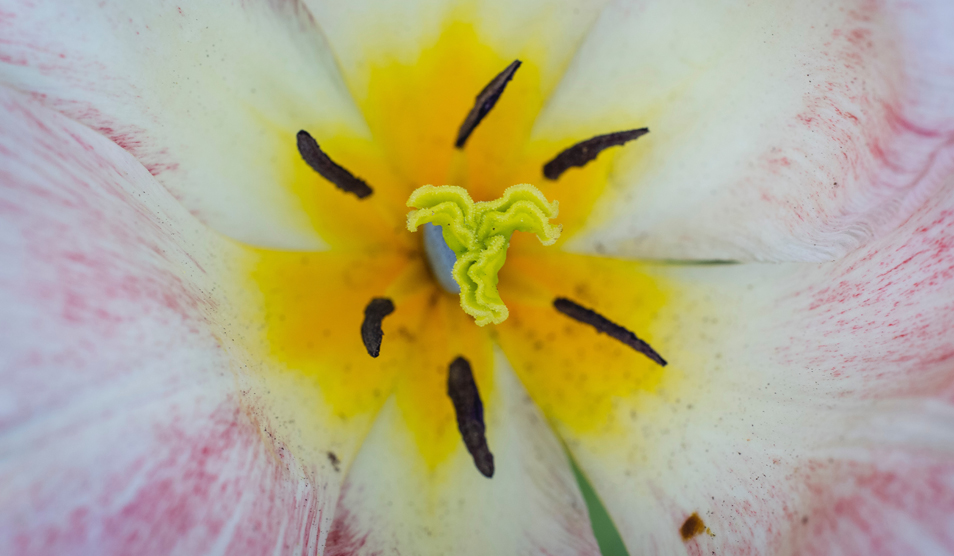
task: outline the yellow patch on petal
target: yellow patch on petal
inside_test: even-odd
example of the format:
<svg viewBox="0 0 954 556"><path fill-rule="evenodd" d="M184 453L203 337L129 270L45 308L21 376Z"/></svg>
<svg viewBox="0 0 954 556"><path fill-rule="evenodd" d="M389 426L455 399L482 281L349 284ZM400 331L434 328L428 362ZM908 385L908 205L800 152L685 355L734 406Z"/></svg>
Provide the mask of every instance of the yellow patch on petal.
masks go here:
<svg viewBox="0 0 954 556"><path fill-rule="evenodd" d="M399 248L408 250L416 248L416 242L401 233L404 227L403 198L394 192L402 190L381 153L371 141L334 132L330 133L302 122L301 127L293 129L268 126L274 138L272 142L276 147L272 157L276 162L279 183L288 188L300 201L316 232L332 249L351 250L362 250L370 248ZM373 189L372 196L360 200L352 194L343 192L321 176L305 163L297 148L296 135L300 128L310 132L332 160L368 183Z"/></svg>
<svg viewBox="0 0 954 556"><path fill-rule="evenodd" d="M405 201L413 190L426 183L464 186L476 202L498 198L509 185L535 183L548 199L558 199L564 232L554 249L579 230L606 186L617 149L608 150L583 168L573 168L554 183L543 178L541 167L563 149L588 136L532 138L533 124L545 101L539 70L530 51L493 110L475 130L463 151L454 148L454 139L478 92L513 60L496 53L469 23L449 23L439 38L411 65L383 54L369 69L368 88L356 98L373 137L357 137L304 122L294 128L268 124L275 148L262 156L275 166L276 187L286 187L298 197L317 232L331 248L327 253L293 253L256 250L252 279L262 296L266 353L264 384L314 384L286 399L297 408L282 414L307 414L322 406L343 420L372 417L392 394L415 439L424 463L433 468L462 446L446 384L448 364L459 354L469 358L484 402L493 399L491 334L497 338L532 396L550 417L578 430L594 430L606 424L614 398L656 389L666 372L637 352L556 312L550 303L558 295L569 297L628 327L667 357L666 346L655 344L654 319L669 297L664 287L641 272L635 263L559 254L544 255L539 242L528 234L514 234L498 288L511 313L510 320L492 330L482 330L461 310L456 297L440 290L426 270L419 237L405 230ZM305 128L333 160L367 182L375 192L364 201L339 190L306 165L297 150L295 133ZM374 297L392 297L397 309L383 321L384 338L380 358L370 358L361 342L360 329L365 306ZM642 126L645 122L626 122L605 132ZM545 51L544 44L527 47Z"/></svg>
<svg viewBox="0 0 954 556"><path fill-rule="evenodd" d="M456 297L445 293L432 284L420 259L398 253L353 254L336 252L306 253L260 251L253 276L264 296L266 332L271 358L286 372L306 377L317 385L323 399L316 401L342 419L375 413L393 392L427 464L434 466L452 453L460 441L452 406L446 392L448 364L460 354L470 359L482 395L489 396L492 390L492 363L490 338L473 324L470 318L459 310ZM367 354L359 333L365 307L373 297L392 297L397 310L383 320L384 338L380 356L374 359Z"/></svg>
<svg viewBox="0 0 954 556"><path fill-rule="evenodd" d="M417 187L424 184L451 184L465 186L476 201L497 198L506 187L518 182L505 182L508 167L523 156L523 150L533 122L543 103L538 70L532 63L524 63L493 109L471 136L464 151L453 146L460 125L473 105L476 96L488 82L512 61L497 54L479 38L471 25L459 22L449 24L435 44L423 50L413 66L385 58L371 68L367 97L359 99L359 104L377 141L399 175L407 181L406 197Z"/></svg>
<svg viewBox="0 0 954 556"><path fill-rule="evenodd" d="M395 390L397 403L416 441L425 462L432 467L463 446L452 404L447 393L448 368L451 361L461 354L470 361L481 399L489 405L494 391L492 345L488 333L477 326L470 317L461 311L456 296L434 290L432 294L421 296L417 342L418 351L409 354Z"/></svg>
<svg viewBox="0 0 954 556"><path fill-rule="evenodd" d="M272 357L285 367L312 377L320 386L327 404L339 415L345 417L377 410L390 394L397 374L404 368L405 358L413 343L412 330L418 326L410 312L397 299L398 310L385 320L385 338L381 356L376 359L368 355L359 334L365 308L371 298L384 296L390 286L411 265L421 266L421 260L411 260L399 253L366 255L336 252L304 253L263 251L253 276L264 295L266 333Z"/></svg>
<svg viewBox="0 0 954 556"><path fill-rule="evenodd" d="M550 255L513 255L500 274L499 288L511 309L510 319L497 327L497 340L530 394L547 416L579 433L612 427L613 399L632 396L635 392L655 392L671 369L661 367L636 351L588 326L556 312L551 303L557 297L568 297L632 331L651 345L666 359L666 344L660 342L654 322L669 296L662 284L640 270L641 263L561 253Z"/></svg>
<svg viewBox="0 0 954 556"><path fill-rule="evenodd" d="M513 60L499 55L478 36L472 25L462 22L448 24L436 44L423 50L418 61L412 65L385 59L371 69L367 96L358 100L373 134L398 176L406 182L405 198L417 187L424 184L451 184L465 187L475 201L487 201L499 197L508 186L518 183L535 183L548 198L560 200L564 239L579 229L605 188L610 167L618 150L609 149L583 168L573 168L556 181L545 180L542 173L542 166L564 149L589 137L569 135L558 138L538 139L532 137L533 125L545 99L538 68L531 57L526 58L492 110L476 129L463 150L452 148L457 132L480 90ZM641 126L640 122L618 122L619 129Z"/></svg>

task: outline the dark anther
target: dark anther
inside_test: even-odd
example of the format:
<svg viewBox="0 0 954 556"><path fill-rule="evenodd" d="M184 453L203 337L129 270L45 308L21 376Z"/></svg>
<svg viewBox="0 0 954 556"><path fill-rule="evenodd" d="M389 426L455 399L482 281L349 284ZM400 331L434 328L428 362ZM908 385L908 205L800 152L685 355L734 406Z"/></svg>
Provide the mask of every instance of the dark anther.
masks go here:
<svg viewBox="0 0 954 556"><path fill-rule="evenodd" d="M361 334L364 345L371 356L376 358L379 354L383 338L382 323L383 319L394 311L395 308L393 302L387 298L373 298L368 304L364 311L364 319L361 328Z"/></svg>
<svg viewBox="0 0 954 556"><path fill-rule="evenodd" d="M595 311L586 308L566 298L556 298L553 302L554 309L580 322L594 327L598 333L604 333L643 354L661 366L666 366L667 362L648 344L639 338L631 331L607 319Z"/></svg>
<svg viewBox="0 0 954 556"><path fill-rule="evenodd" d="M472 372L469 362L464 357L458 357L450 364L448 379L448 394L454 406L458 425L464 443L472 457L477 468L483 475L489 478L493 476L494 470L494 461L486 440L483 407Z"/></svg>
<svg viewBox="0 0 954 556"><path fill-rule="evenodd" d="M477 96L474 106L468 114L460 128L455 144L456 148L463 148L465 143L476 127L495 105L507 84L521 64L520 60L515 60L492 80L488 84Z"/></svg>
<svg viewBox="0 0 954 556"><path fill-rule="evenodd" d="M319 174L343 191L355 194L359 198L365 198L372 194L373 190L361 179L356 177L347 170L334 162L321 149L316 141L308 132L302 130L297 133L297 144L299 152L307 164Z"/></svg>
<svg viewBox="0 0 954 556"><path fill-rule="evenodd" d="M563 151L543 167L544 176L552 181L558 179L560 175L571 167L581 167L597 157L600 152L607 148L621 145L638 138L648 133L648 128L641 128L632 130L622 131L596 136L590 139L577 143Z"/></svg>

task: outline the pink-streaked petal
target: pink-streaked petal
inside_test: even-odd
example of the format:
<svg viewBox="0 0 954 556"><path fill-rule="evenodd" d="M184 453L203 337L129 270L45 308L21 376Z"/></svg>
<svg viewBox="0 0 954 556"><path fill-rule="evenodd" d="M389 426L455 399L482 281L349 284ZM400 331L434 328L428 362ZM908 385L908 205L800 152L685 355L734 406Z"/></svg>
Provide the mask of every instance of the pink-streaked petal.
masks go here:
<svg viewBox="0 0 954 556"><path fill-rule="evenodd" d="M651 271L673 286L673 301L660 313L655 346L671 362L659 387L617 400L612 417L621 434L575 431L561 424L560 431L606 504L632 554L875 554L939 554L954 551L954 182L951 177L938 194L926 200L902 226L835 263L661 267ZM695 512L711 530L684 542L679 527Z"/></svg>
<svg viewBox="0 0 954 556"><path fill-rule="evenodd" d="M136 156L195 216L231 237L262 246L309 249L323 247L296 193L288 188L287 170L297 156L294 134L305 127L320 141L339 136L360 137L368 133L336 69L334 59L309 12L298 2L236 1L219 2L13 2L0 18L0 82L31 94L35 99L102 133Z"/></svg>
<svg viewBox="0 0 954 556"><path fill-rule="evenodd" d="M870 461L853 461L818 459L809 463L802 477L808 502L805 514L797 521L802 527L795 527L790 540L793 552L818 556L836 553L865 555L924 554L950 554L954 548L954 469L949 456L940 458L933 452L911 450L905 453L884 450L871 453ZM950 430L954 422L948 420L944 425Z"/></svg>
<svg viewBox="0 0 954 556"><path fill-rule="evenodd" d="M255 385L235 372L261 364L236 340L254 337L238 306L243 300L227 279L245 255L240 248L199 224L134 158L101 135L0 86L0 401L0 547L17 554L276 554L317 550L325 536L338 490L337 474L327 465L304 463L289 454L281 441L265 435L271 420L247 400L240 399L239 383Z"/></svg>
<svg viewBox="0 0 954 556"><path fill-rule="evenodd" d="M535 136L571 144L599 133L648 126L650 134L616 151L607 191L571 248L588 252L639 258L714 260L823 261L836 259L903 222L954 165L954 33L954 5L945 0L772 3L718 2L633 2L618 0L602 12L537 123Z"/></svg>
<svg viewBox="0 0 954 556"><path fill-rule="evenodd" d="M491 399L484 398L488 440L497 469L490 480L479 473L462 443L451 457L434 469L426 468L398 407L393 400L386 405L363 445L343 487L327 547L327 556L422 554L484 555L489 554L599 555L599 551L591 531L586 508L560 444L500 353L495 358L495 388Z"/></svg>

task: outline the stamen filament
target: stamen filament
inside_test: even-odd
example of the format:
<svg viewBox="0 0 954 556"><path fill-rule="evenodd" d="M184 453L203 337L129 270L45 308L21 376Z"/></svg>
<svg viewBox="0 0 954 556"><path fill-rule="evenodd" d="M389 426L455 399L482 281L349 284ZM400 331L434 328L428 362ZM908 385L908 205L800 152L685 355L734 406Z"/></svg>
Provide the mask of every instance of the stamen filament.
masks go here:
<svg viewBox="0 0 954 556"><path fill-rule="evenodd" d="M648 128L632 129L596 136L592 138L578 143L564 150L543 167L543 174L547 179L556 180L567 170L571 167L581 167L596 158L599 153L610 147L622 145L648 133Z"/></svg>
<svg viewBox="0 0 954 556"><path fill-rule="evenodd" d="M556 310L582 323L587 324L596 329L597 333L604 333L628 346L662 366L666 366L667 362L647 343L639 338L631 331L607 319L598 313L582 306L566 298L561 297L554 300L553 305Z"/></svg>
<svg viewBox="0 0 954 556"><path fill-rule="evenodd" d="M463 357L459 356L449 365L448 382L448 394L454 406L459 430L464 443L480 473L489 478L494 475L494 459L486 441L483 407L469 362Z"/></svg>

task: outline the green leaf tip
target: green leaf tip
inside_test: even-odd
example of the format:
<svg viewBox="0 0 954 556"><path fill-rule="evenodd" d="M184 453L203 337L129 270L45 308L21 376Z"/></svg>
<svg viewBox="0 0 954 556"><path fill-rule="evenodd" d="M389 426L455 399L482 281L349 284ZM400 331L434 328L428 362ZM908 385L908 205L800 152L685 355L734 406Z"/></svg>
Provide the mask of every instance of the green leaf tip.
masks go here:
<svg viewBox="0 0 954 556"><path fill-rule="evenodd" d="M560 235L563 226L550 224L549 220L558 216L558 201L549 202L539 190L530 184L517 184L506 189L501 198L491 201L474 202L464 188L456 186L439 186L425 185L415 190L408 199L407 206L415 209L408 214L407 227L411 233L426 222L441 226L444 240L457 257L451 273L461 289L460 300L462 310L474 317L479 327L490 323L499 324L508 318L509 312L497 291L498 271L503 267L512 232L519 231L534 233L544 245L553 245Z"/></svg>

